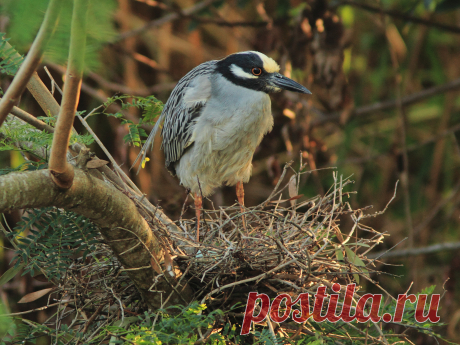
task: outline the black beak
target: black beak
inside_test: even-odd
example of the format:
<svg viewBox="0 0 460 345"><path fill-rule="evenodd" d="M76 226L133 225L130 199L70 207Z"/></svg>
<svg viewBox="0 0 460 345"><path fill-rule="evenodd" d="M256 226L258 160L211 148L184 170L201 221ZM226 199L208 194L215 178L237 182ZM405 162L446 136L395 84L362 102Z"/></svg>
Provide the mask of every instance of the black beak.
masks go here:
<svg viewBox="0 0 460 345"><path fill-rule="evenodd" d="M274 73L271 79L271 83L278 88L290 91L307 94L311 94L311 92L306 88L293 80L286 77L279 73Z"/></svg>

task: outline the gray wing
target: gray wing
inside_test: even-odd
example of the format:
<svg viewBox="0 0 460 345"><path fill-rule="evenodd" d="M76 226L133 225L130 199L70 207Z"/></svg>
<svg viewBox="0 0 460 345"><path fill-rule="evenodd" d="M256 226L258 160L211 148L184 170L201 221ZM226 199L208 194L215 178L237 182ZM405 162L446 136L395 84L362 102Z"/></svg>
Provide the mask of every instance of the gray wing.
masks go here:
<svg viewBox="0 0 460 345"><path fill-rule="evenodd" d="M211 93L211 83L209 78L214 69L216 60L212 60L204 63L194 68L181 79L173 90L163 109L162 113L148 137L134 163L142 157L141 162L144 162L148 150L152 150L155 136L159 128L163 123L162 134L162 147L164 150L166 167L169 169L173 168L172 164L180 159L185 149L193 143L192 135L194 126Z"/></svg>

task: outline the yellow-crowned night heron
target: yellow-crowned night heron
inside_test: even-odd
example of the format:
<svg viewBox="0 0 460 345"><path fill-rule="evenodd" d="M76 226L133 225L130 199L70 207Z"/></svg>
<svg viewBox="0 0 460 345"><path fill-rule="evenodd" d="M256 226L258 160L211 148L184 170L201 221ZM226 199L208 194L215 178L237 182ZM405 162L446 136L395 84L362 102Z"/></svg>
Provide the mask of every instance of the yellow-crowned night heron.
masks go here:
<svg viewBox="0 0 460 345"><path fill-rule="evenodd" d="M167 170L179 177L181 184L194 193L197 219L197 240L199 240L200 211L202 206L202 196L209 196L215 188L223 184L236 186L236 192L240 205L244 205L244 194L243 183L248 182L251 174L253 153L265 134L271 131L274 123L271 111L271 103L268 94L285 90L309 94L311 92L303 86L279 73L279 66L274 60L259 52L249 51L230 55L221 60L208 61L194 68L181 79L172 92L159 119L144 145L140 155L144 162L147 150L152 148L156 132L162 124L162 147L164 151Z"/></svg>

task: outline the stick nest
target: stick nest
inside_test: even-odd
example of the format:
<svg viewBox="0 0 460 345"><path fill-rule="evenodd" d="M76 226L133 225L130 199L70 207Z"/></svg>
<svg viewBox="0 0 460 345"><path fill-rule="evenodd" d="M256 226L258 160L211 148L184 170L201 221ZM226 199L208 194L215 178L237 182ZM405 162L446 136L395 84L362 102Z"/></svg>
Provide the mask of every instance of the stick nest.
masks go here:
<svg viewBox="0 0 460 345"><path fill-rule="evenodd" d="M314 295L318 286L323 285L330 287L336 282L342 285L342 299L348 283L357 283L355 299L360 298L359 285L363 280L373 282L369 275L374 267L373 261L365 255L384 238L383 234L361 223L364 218L375 216L383 212L364 215L367 208L353 209L348 201L351 194L352 179L339 177L333 172L334 184L326 194L301 201L304 197L298 194L301 176L312 172L294 173L282 189L281 182L291 167L286 167L275 190L265 202L253 207L243 207L242 213L239 205L203 211L199 244L196 240L196 219L181 219L175 222L182 232L168 232L166 228L156 229L155 234L169 252L176 265L176 276L190 284L195 292L193 299L214 309L218 308L240 319L250 291L257 291L273 297L280 293L287 293L295 298L299 293L308 292ZM66 296L79 296L73 301L75 308L97 315L112 310L107 323L131 315L138 315L146 308L133 284L123 272L123 268L112 254L108 246L102 243L98 247L98 257L106 257L104 264L97 260L75 262L69 270L67 277L58 292L66 292ZM91 325L92 319L88 316L86 323ZM237 302L242 303L239 309L234 307Z"/></svg>
<svg viewBox="0 0 460 345"><path fill-rule="evenodd" d="M200 244L195 241L196 219L180 219L176 224L183 230L182 234L169 234L170 245L180 269L184 273L196 292L195 298L203 303L214 304L224 310L230 308L237 302L245 303L249 292L255 291L267 293L273 297L278 293L290 293L293 297L302 292L314 293L319 285L330 286L336 282L342 284L343 292L349 283L358 283L363 279L372 281L369 276L370 271L374 266L372 260L367 259L366 255L373 247L382 242L384 235L361 223L362 219L383 213L363 215L366 208L354 210L348 201L351 193L346 191L353 181L349 179L343 179L333 172L334 184L324 196L318 196L299 202L302 196L298 192L302 173L294 173L284 188L280 188L280 182L265 203L252 207L243 207L243 213L238 205L211 210L204 210L205 215L200 227ZM288 194L288 199L282 199L282 194ZM281 181L289 167L284 170Z"/></svg>

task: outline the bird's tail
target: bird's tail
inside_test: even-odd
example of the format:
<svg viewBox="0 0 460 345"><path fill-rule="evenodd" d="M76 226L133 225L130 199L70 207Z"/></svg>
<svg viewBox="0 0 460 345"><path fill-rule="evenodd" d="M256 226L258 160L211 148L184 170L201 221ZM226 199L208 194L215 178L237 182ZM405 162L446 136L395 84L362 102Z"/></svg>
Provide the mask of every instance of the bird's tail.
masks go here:
<svg viewBox="0 0 460 345"><path fill-rule="evenodd" d="M153 146L156 134L162 123L164 119L164 114L162 113L155 124L155 125L141 149L141 150L132 165L131 170L141 157L141 161L138 168L137 173L138 173L145 163L146 161L147 152L153 149Z"/></svg>

